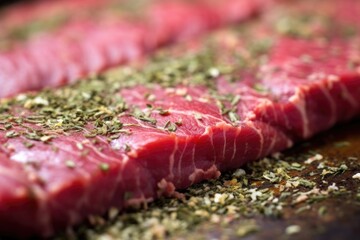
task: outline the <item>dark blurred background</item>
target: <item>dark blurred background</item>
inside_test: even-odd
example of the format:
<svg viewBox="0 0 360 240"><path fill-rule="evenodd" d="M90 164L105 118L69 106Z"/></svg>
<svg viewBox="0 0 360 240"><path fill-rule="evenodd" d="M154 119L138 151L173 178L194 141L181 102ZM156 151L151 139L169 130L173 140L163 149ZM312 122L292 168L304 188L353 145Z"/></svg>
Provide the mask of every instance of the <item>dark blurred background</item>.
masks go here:
<svg viewBox="0 0 360 240"><path fill-rule="evenodd" d="M29 2L33 0L0 0L0 7L1 7L12 4L18 2L24 2L26 1Z"/></svg>

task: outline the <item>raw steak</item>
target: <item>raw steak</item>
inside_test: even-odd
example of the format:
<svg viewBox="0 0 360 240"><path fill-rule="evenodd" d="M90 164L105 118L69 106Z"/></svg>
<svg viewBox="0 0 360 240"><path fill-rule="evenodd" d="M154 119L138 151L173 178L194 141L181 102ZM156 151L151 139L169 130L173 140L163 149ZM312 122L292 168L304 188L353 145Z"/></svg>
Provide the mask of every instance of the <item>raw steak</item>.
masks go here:
<svg viewBox="0 0 360 240"><path fill-rule="evenodd" d="M293 7L285 6L295 23L290 29L284 22L289 16L270 16L266 22L259 20L240 30L225 30L205 40L196 41L157 54L155 58L138 66L114 69L99 76L93 76L72 86L54 90L18 96L1 102L0 161L0 231L3 235L20 237L39 236L51 236L56 232L84 221L90 215L103 214L112 207L123 209L130 206L144 205L157 197L178 195L175 189L183 189L197 182L219 176L220 172L235 169L248 162L290 147L297 141L307 138L340 122L359 116L360 112L359 36L357 31L348 36L340 35L344 26L317 20L318 15L303 19L301 14L292 14Z"/></svg>
<svg viewBox="0 0 360 240"><path fill-rule="evenodd" d="M226 0L219 2L202 0L193 2L179 1L156 1L148 6L143 17L136 21L107 15L102 17L76 19L67 23L55 31L31 39L0 54L0 84L3 86L0 91L0 97L6 97L26 91L58 86L73 82L81 77L91 73L96 73L110 67L137 59L162 46L182 39L192 37L218 27L244 20L257 13L264 8L270 0Z"/></svg>
<svg viewBox="0 0 360 240"><path fill-rule="evenodd" d="M41 0L36 1L22 1L15 5L11 5L5 8L0 10L0 26L2 30L0 34L0 38L10 37L11 33L12 32L24 27L27 24L31 25L40 20L47 21L52 18L59 18L62 16L66 16L66 18L74 17L78 15L82 15L90 10L95 9L100 9L104 6L114 1L110 0L55 0L51 1Z"/></svg>

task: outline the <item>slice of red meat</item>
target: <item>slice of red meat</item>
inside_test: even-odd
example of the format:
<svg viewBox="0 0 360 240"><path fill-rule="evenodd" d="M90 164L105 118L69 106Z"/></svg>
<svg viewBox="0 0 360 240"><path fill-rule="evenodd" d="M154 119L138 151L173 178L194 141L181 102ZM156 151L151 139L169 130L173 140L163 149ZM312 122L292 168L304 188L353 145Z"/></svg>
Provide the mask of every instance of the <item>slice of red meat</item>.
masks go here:
<svg viewBox="0 0 360 240"><path fill-rule="evenodd" d="M143 68L120 68L64 88L25 95L3 101L0 105L0 222L0 233L7 236L27 237L32 236L51 236L56 232L80 223L90 215L103 214L112 207L123 209L130 206L142 205L160 196L171 196L176 189L183 189L201 180L219 177L221 172L234 169L248 162L290 147L297 141L305 139L338 123L357 117L360 113L360 85L358 37L328 36L311 35L291 37L265 30L263 23L258 22L239 32L235 30L229 32L225 31L207 40L206 44L202 41L166 51L153 60L145 63ZM264 44L263 39L252 38L252 34L271 37L272 44Z"/></svg>
<svg viewBox="0 0 360 240"><path fill-rule="evenodd" d="M290 147L297 140L306 138L336 123L359 115L360 78L359 74L331 73L330 77L318 78L294 85L292 94L265 95L258 93L246 84L224 90L229 94L237 94L242 97L237 105L240 121L232 122L222 114L215 100L204 87L186 87L166 88L158 86L125 88L119 92L129 106L137 106L147 112L147 104L152 104L153 108L166 109L165 114L155 109L150 116L137 119L127 113L118 115L124 126L122 130L131 134L122 133L117 138L112 140L105 136L97 136L89 139L81 132L72 131L65 133L45 128L29 122L36 121L36 117L17 125L16 119L8 120L14 124L11 129L1 132L1 179L0 210L1 232L8 235L15 234L22 236L37 235L48 236L59 230L79 223L87 216L94 214L102 214L111 207L121 208L145 203L152 200L162 194L171 195L171 190L185 188L201 180L218 177L220 172L237 168L247 162ZM11 115L26 118L35 115L37 111L15 107ZM44 142L29 140L31 129L46 130ZM29 107L34 102L41 105L49 101L40 95L32 97L30 102L25 100L24 105ZM316 68L327 74L327 62L332 60L325 57L322 68ZM345 115L337 114L331 109L340 104ZM292 46L303 47L304 41L293 41ZM267 84L273 80L273 87L280 85L275 78L267 79ZM328 48L318 51L320 55L327 56ZM94 109L100 114L106 114L108 109ZM280 49L290 43L286 41L278 44ZM149 91L156 99L149 102ZM48 134L55 137L46 144ZM335 120L323 122L325 116ZM85 129L92 130L94 122ZM84 91L84 102L89 97ZM286 61L278 66L287 67ZM286 68L281 73L289 73ZM346 64L339 60L338 64ZM156 124L150 123L156 119ZM23 229L19 233L16 229ZM318 113L320 108L325 109ZM283 98L275 100L279 96Z"/></svg>
<svg viewBox="0 0 360 240"><path fill-rule="evenodd" d="M110 4L113 0L55 0L51 1L41 0L35 1L22 1L16 4L11 5L1 10L0 19L0 28L3 30L0 34L1 37L9 34L7 33L15 29L20 28L27 24L35 22L39 20L48 20L54 17L56 18L65 15L80 15L92 9L100 9L106 5Z"/></svg>
<svg viewBox="0 0 360 240"><path fill-rule="evenodd" d="M269 64L265 65L262 72L263 78L262 84L275 96L278 102L270 108L265 110L260 108L256 113L264 121L273 123L292 135L296 139L302 139L310 137L316 133L328 129L338 122L348 120L354 118L360 109L360 86L357 87L359 71L358 65L359 49L358 39L349 42L339 40L329 41L325 40L319 41L311 41L285 38L280 41L276 47L270 59ZM300 121L289 120L286 113L281 113L286 111L296 112L296 118Z"/></svg>
<svg viewBox="0 0 360 240"><path fill-rule="evenodd" d="M219 177L220 172L236 168L249 161L257 159L274 151L280 151L292 145L291 139L280 131L266 123L258 121L240 121L236 127L228 120L223 117L214 101L209 97L206 89L202 87L182 87L171 90L158 87L151 89L143 87L136 87L120 91L129 105L135 105L146 109L144 95L150 91L157 97L152 105L168 110L166 114L154 112L150 117L157 120L156 126L144 120L139 120L127 114L119 118L125 126L121 129L129 131L131 135L121 134L119 138L109 141L107 137L86 138L83 133L72 132L65 135L56 132L46 131L54 137L49 143L29 141L29 129L43 129L35 124L25 123L20 126L14 125L8 132L2 131L0 138L2 144L1 179L5 186L0 188L0 221L7 224L1 224L0 232L7 235L19 235L25 237L36 235L49 236L57 231L81 222L87 215L104 213L111 207L121 208L147 203L162 194L170 195L174 193L169 190L185 188L202 180ZM189 101L175 91L186 92L193 99ZM256 92L248 96L250 102L258 98ZM29 148L26 143L30 142L35 145ZM25 135L11 137L21 132ZM25 116L33 115L30 110ZM178 128L175 132L170 127L174 127ZM27 110L17 109L20 113ZM174 123L182 121L179 126ZM247 98L244 94L244 105ZM21 232L16 232L21 227Z"/></svg>
<svg viewBox="0 0 360 240"><path fill-rule="evenodd" d="M250 17L262 10L269 0L259 0L255 1L243 0L229 0L218 2L206 1L202 0L194 2L176 1L158 1L150 5L142 18L136 22L118 18L102 19L83 19L71 21L53 32L41 35L0 54L0 82L4 86L0 91L0 97L8 97L15 94L31 90L38 90L43 88L60 86L75 81L88 74L96 73L114 66L139 59L160 47L179 40L192 37L218 27L241 21Z"/></svg>

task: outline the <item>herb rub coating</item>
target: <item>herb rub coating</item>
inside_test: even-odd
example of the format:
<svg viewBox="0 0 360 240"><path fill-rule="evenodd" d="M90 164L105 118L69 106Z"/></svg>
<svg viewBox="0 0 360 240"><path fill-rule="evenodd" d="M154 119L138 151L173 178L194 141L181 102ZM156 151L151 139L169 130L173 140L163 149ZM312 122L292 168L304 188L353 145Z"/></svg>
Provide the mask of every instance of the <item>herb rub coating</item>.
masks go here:
<svg viewBox="0 0 360 240"><path fill-rule="evenodd" d="M5 38L5 42L10 38L9 44L13 43L15 36L26 39L0 52L0 84L4 87L0 88L0 98L12 96L18 93L69 84L89 74L97 73L115 66L137 60L148 55L155 50L161 47L183 39L190 38L222 26L243 21L260 12L270 0L226 0L219 2L206 0L190 1L172 1L153 1L139 9L135 8L137 15L130 7L131 13L126 13L121 6L135 4L130 1L119 2L120 7L116 7L114 1L109 1L107 8L103 6L101 11L91 14L94 10L73 16L69 14L56 17L33 23L25 23L23 29L14 29L13 33L1 40L0 34L0 44ZM4 33L13 31L5 28ZM96 1L89 6L95 7Z"/></svg>
<svg viewBox="0 0 360 240"><path fill-rule="evenodd" d="M336 124L360 116L360 89L358 29L355 25L352 32L344 31L343 18L327 21L337 9L337 1L319 1L318 5L325 4L330 10L319 13L300 2L299 4L280 5L263 18L236 29L224 30L199 41L195 41L159 53L152 59L138 66L118 68L77 83L69 87L18 96L1 102L0 143L0 232L4 235L23 237L36 236L48 237L58 231L78 224L91 215L104 214L112 207L123 209L127 207L143 205L160 196L178 196L177 189L182 189L205 179L216 178L224 171L235 169L247 162L290 147L296 142L307 138ZM295 15L300 8L301 14Z"/></svg>

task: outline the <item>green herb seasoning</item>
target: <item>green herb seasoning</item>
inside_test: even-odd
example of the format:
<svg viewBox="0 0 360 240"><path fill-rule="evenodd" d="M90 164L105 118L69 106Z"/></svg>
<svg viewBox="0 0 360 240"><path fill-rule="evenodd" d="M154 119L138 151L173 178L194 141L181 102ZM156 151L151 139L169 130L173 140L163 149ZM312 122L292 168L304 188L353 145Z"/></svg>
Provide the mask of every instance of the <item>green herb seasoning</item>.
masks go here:
<svg viewBox="0 0 360 240"><path fill-rule="evenodd" d="M72 168L71 169L76 167L76 166L75 162L71 160L67 160L65 163L65 164L68 168Z"/></svg>
<svg viewBox="0 0 360 240"><path fill-rule="evenodd" d="M216 79L223 78L232 81L241 68L231 67L237 65L232 64L240 55L247 59L245 55L258 56L266 53L270 45L269 41L250 41L252 46L247 52L240 54L228 49L226 51L218 46L218 40L210 39L201 47L194 51L183 53L178 57L171 58L167 57L174 50L169 50L157 53L144 67L122 67L113 69L99 75L89 77L72 85L58 89L45 90L35 94L22 94L15 98L2 101L0 105L0 117L3 123L1 129L11 130L14 125L27 129L27 124L34 124L39 128L16 132L8 131L8 138L22 136L28 139L48 143L58 136L75 132L81 132L86 138L94 138L98 136L104 136L110 141L118 138L123 134L132 134L121 121L121 116L130 115L137 119L144 124L149 124L156 128L161 128L155 114L165 117L170 115L170 111L156 106L156 97L151 93L151 89L158 85L164 88L173 88L177 86L202 86L207 88L209 101L220 102L219 108L225 118L234 123L241 120L237 112L237 106L241 99L241 95L229 96L224 96L217 93ZM147 109L141 109L140 107L128 104L120 94L121 90L139 85L144 86L150 90L145 95L145 100L149 101L146 105ZM182 124L181 120L174 122L169 122L162 129L174 133ZM186 92L182 95L188 101L193 101L193 97ZM17 116L15 109L23 109L26 114ZM195 118L201 122L202 118L200 113L195 113ZM237 37L242 34L233 32ZM258 66L253 64L252 69Z"/></svg>
<svg viewBox="0 0 360 240"><path fill-rule="evenodd" d="M177 126L176 124L171 122L172 121L167 121L164 127L164 129L168 130L170 132L175 132L177 130Z"/></svg>
<svg viewBox="0 0 360 240"><path fill-rule="evenodd" d="M6 132L6 135L4 135L8 138L11 138L19 136L19 133L15 131L10 131Z"/></svg>
<svg viewBox="0 0 360 240"><path fill-rule="evenodd" d="M262 227L256 222L260 215L272 218L283 218L285 213L289 214L289 208L296 216L312 211L312 216L322 218L328 214L328 210L324 205L327 199L335 199L339 196L347 196L347 199L357 199L356 193L352 197L343 185L339 184L324 183L324 179L329 181L333 176L326 176L323 180L321 174L323 168L317 168L318 163L327 161L326 157L311 163L305 163L315 153L306 153L291 157L282 155L271 158L265 158L259 161L248 164L242 169L237 170L232 173L225 173L221 178L198 184L182 192L184 198L162 198L150 204L148 210L140 211L131 211L114 217L109 223L100 217L102 224L94 223L97 230L86 229L87 239L92 240L101 236L110 235L114 238L129 239L143 239L149 236L160 238L170 237L174 235L187 237L190 231L192 235L196 226L208 226L212 229L216 229L216 226L221 226L221 229L232 229L234 236L242 237L262 231ZM283 235L291 235L300 233L303 229L301 225L293 224L283 228ZM345 165L351 165L352 161L356 162L356 160L347 160L348 162L339 162L336 168L343 169ZM124 199L129 199L133 196L128 192ZM309 176L310 171L315 171L315 176ZM341 171L339 175L346 173Z"/></svg>
<svg viewBox="0 0 360 240"><path fill-rule="evenodd" d="M105 163L101 163L99 166L100 170L104 172L107 172L110 168L109 164Z"/></svg>

